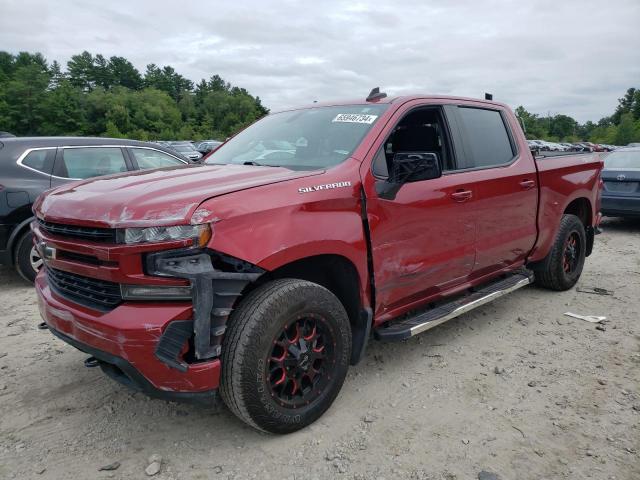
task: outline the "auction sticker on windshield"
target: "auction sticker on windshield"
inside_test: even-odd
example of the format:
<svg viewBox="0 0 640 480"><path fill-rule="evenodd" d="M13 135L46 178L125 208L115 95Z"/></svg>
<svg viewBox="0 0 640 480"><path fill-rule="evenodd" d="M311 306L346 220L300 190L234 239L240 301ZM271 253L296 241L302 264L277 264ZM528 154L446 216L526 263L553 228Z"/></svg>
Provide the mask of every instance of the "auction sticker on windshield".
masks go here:
<svg viewBox="0 0 640 480"><path fill-rule="evenodd" d="M360 114L351 114L343 113L337 115L331 122L354 123L371 124L377 119L378 115Z"/></svg>

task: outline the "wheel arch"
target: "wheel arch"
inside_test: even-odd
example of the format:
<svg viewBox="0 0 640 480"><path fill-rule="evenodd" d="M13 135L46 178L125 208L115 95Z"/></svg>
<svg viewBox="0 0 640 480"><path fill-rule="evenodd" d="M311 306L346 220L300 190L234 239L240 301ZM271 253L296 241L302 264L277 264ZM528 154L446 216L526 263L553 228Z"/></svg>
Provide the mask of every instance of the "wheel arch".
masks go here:
<svg viewBox="0 0 640 480"><path fill-rule="evenodd" d="M372 318L372 310L361 301L363 288L358 270L354 263L346 257L338 254L320 254L298 259L282 265L266 273L254 284L250 288L252 289L269 281L285 278L292 278L309 281L325 287L337 297L346 310L352 328L352 352L351 363L355 364L361 361L370 333Z"/></svg>
<svg viewBox="0 0 640 480"><path fill-rule="evenodd" d="M11 262L13 263L14 254L18 239L29 229L31 222L35 220L35 216L30 216L19 223L12 231L7 242L7 246L6 250L10 253Z"/></svg>
<svg viewBox="0 0 640 480"><path fill-rule="evenodd" d="M593 210L591 202L587 197L578 197L570 202L564 209L563 214L572 214L579 218L583 225L584 226L587 239L585 253L587 257L592 253L594 241L595 231L592 224L593 214Z"/></svg>
<svg viewBox="0 0 640 480"><path fill-rule="evenodd" d="M593 211L591 203L589 199L585 197L579 197L572 200L564 209L563 214L572 214L578 217L581 221L585 227L591 226L593 215Z"/></svg>

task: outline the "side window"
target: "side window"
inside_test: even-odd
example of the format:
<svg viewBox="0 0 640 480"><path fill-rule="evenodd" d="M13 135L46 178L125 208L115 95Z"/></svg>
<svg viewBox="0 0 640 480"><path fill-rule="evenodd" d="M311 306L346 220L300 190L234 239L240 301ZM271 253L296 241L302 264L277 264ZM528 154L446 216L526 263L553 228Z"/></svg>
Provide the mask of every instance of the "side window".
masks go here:
<svg viewBox="0 0 640 480"><path fill-rule="evenodd" d="M499 111L477 108L459 107L458 110L470 152L471 167L485 167L502 165L510 162L515 154L503 117Z"/></svg>
<svg viewBox="0 0 640 480"><path fill-rule="evenodd" d="M372 171L375 176L385 178L392 171L395 155L399 153L431 153L437 156L441 169L446 171L454 169L454 161L440 107L418 107L405 115L392 130L382 147L376 154L372 163Z"/></svg>
<svg viewBox="0 0 640 480"><path fill-rule="evenodd" d="M185 163L176 158L157 150L141 148L130 148L130 151L133 155L140 169L150 169L181 165L185 165Z"/></svg>
<svg viewBox="0 0 640 480"><path fill-rule="evenodd" d="M124 157L119 147L94 147L92 148L65 148L63 152L63 160L59 175L67 178L82 179L128 171Z"/></svg>
<svg viewBox="0 0 640 480"><path fill-rule="evenodd" d="M48 160L50 153L56 151L49 149L42 149L38 150L34 150L27 154L21 161L22 165L27 166L40 172L47 174L51 174L51 164Z"/></svg>
<svg viewBox="0 0 640 480"><path fill-rule="evenodd" d="M384 148L380 148L378 152L374 158L373 163L373 174L377 177L385 178L389 176L389 170Z"/></svg>

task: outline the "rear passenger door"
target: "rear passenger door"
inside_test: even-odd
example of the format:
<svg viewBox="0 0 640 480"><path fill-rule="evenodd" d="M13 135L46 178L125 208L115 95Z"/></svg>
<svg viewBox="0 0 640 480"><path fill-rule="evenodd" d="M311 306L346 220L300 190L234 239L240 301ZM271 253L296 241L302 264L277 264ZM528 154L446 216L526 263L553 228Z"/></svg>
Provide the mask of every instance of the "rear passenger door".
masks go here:
<svg viewBox="0 0 640 480"><path fill-rule="evenodd" d="M57 186L72 180L78 180L128 171L133 170L133 166L125 155L122 148L118 146L84 146L78 147L75 146L71 147L59 147L56 156L52 180L52 186Z"/></svg>
<svg viewBox="0 0 640 480"><path fill-rule="evenodd" d="M463 145L465 170L474 171L472 189L476 194L475 210L476 220L476 253L472 278L480 277L517 264L522 264L535 242L537 231L537 207L538 197L537 176L534 161L527 148L517 144L514 132L518 125L509 125L509 117L502 110L477 104L457 105L454 112Z"/></svg>

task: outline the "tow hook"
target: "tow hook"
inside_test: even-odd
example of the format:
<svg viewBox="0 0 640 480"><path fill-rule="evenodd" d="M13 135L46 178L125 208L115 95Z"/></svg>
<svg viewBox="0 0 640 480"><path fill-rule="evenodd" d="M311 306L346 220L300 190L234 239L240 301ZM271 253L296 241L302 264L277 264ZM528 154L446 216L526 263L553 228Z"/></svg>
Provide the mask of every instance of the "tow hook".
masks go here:
<svg viewBox="0 0 640 480"><path fill-rule="evenodd" d="M38 324L37 328L41 330L48 330L49 327L48 326L45 322L42 322Z"/></svg>
<svg viewBox="0 0 640 480"><path fill-rule="evenodd" d="M84 360L84 365L85 367L90 368L98 367L100 362L99 361L99 360L92 356L90 356Z"/></svg>

